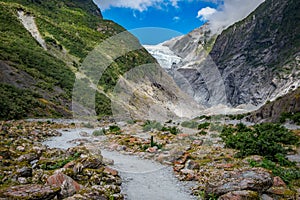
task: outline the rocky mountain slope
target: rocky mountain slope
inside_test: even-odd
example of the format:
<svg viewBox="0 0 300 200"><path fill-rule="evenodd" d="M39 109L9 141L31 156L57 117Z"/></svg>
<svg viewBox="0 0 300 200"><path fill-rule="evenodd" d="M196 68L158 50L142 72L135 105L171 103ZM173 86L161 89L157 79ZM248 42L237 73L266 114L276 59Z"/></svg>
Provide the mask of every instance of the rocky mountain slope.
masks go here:
<svg viewBox="0 0 300 200"><path fill-rule="evenodd" d="M166 42L160 45L169 48L173 54L181 58L179 62L173 63L172 68L168 67L167 71L171 74L180 88L193 96L196 101L205 105L227 104L235 107L241 105L260 106L268 100L272 100L287 93L290 89L294 89L298 87L300 83L299 70L300 70L299 57L300 19L299 14L300 8L299 1L291 0L268 0L263 3L245 19L236 23L225 30L218 36L212 35L208 24L193 31L187 35ZM203 70L207 68L218 70L212 76ZM146 47L159 61L162 56L156 56L153 48ZM220 80L217 85L210 84L219 78ZM226 99L219 98L223 94ZM218 91L214 95L213 91Z"/></svg>
<svg viewBox="0 0 300 200"><path fill-rule="evenodd" d="M268 99L274 98L285 93L291 88L297 88L300 80L299 73L300 66L299 62L300 32L300 2L293 0L268 0L263 3L251 14L245 19L235 24L227 29L218 37L210 54L217 65L221 73L225 83L228 102L234 106L242 104L249 103L256 105L263 103Z"/></svg>
<svg viewBox="0 0 300 200"><path fill-rule="evenodd" d="M1 119L8 119L28 117L70 117L75 106L83 108L82 102L87 101L89 105L96 100L92 108L100 116L113 115L111 105L115 87L118 83L119 77L140 65L151 63L156 63L155 59L144 49L132 35L128 35L129 41L119 46L118 52L107 52L104 56L111 58L115 55L115 59L110 60L107 67L99 75L87 67L87 58L91 58L90 54L95 53L95 47L113 36L126 30L113 22L102 18L100 10L92 1L74 0L52 1L30 0L1 0L0 5L0 19L1 23L0 34L0 97ZM145 105L149 107L154 104L158 104L162 111L173 113L171 107L175 106L187 97L177 91L168 96L164 94L179 90L174 83L163 88L150 77L144 84L157 92L139 94L144 97L138 101L131 100L131 107L136 111L134 116L139 116L139 110L138 105ZM81 86L87 87L74 92L73 88L79 82L85 82ZM131 45L136 47L131 51L127 51ZM164 77L168 75L162 72ZM92 112L86 108L85 111ZM92 95L87 91L92 91Z"/></svg>
<svg viewBox="0 0 300 200"><path fill-rule="evenodd" d="M288 120L290 122L299 124L300 120L299 114L300 112L300 88L296 89L296 90L292 91L285 95L271 102L268 101L268 102L259 109L253 112L248 116L247 115L247 120L253 122L281 122L283 123Z"/></svg>
<svg viewBox="0 0 300 200"><path fill-rule="evenodd" d="M221 104L225 104L223 97L225 96L225 90L223 84L219 81L220 74L216 71L217 67L210 58L207 53L212 48L216 35L212 34L209 24L206 24L201 27L193 31L186 35L174 38L161 44L152 46L147 45L145 47L158 61L161 65L173 78L179 87L184 91L195 99L199 104L207 106ZM217 91L213 89L214 87L222 88L221 90ZM204 66L209 64L210 69Z"/></svg>

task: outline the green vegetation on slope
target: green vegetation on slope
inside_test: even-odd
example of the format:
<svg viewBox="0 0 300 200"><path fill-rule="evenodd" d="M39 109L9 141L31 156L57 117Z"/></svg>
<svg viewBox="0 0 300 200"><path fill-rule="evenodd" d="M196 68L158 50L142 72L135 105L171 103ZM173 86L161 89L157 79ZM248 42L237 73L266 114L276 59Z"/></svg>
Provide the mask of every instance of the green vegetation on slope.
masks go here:
<svg viewBox="0 0 300 200"><path fill-rule="evenodd" d="M24 72L38 83L33 86L20 79L13 82L4 83L18 87L22 93L27 89L33 91L33 93L28 93L31 99L38 99L33 94L37 93L48 102L53 105L53 114L56 107L62 107L66 110L70 110L72 91L75 79L75 73L89 52L106 39L123 31L123 28L111 21L103 20L100 12L96 5L91 1L77 0L12 0L2 0L0 3L0 60L12 67ZM155 62L153 58L144 50L138 50L127 54L120 57L107 68L99 82L99 86L107 92L112 91L114 86L117 82L119 76L136 66L150 62ZM34 17L38 28L47 45L47 50L43 49L23 26L18 18L17 11L23 10L27 14ZM107 95L96 93L96 110L99 116L111 115L110 101ZM42 103L35 105L41 109L41 114L49 117L53 117L52 113L42 111L46 103ZM6 89L6 94L13 94L16 88L11 87ZM31 113L31 110L21 110L28 112L28 116L41 117L35 113ZM10 102L0 101L2 107ZM27 117L22 114L18 118ZM2 116L2 119L9 117ZM64 112L60 114L66 116ZM18 99L22 99L22 95Z"/></svg>

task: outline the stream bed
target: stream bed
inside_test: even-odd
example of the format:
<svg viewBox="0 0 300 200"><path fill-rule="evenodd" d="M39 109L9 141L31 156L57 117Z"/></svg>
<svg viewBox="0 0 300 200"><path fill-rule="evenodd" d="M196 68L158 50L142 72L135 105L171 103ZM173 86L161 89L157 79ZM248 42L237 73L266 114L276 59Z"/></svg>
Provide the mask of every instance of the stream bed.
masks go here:
<svg viewBox="0 0 300 200"><path fill-rule="evenodd" d="M100 147L103 157L114 160L114 165L111 167L118 171L122 179L122 193L125 195L125 199L132 200L182 200L196 199L195 197L189 194L189 188L193 186L193 182L181 182L174 176L172 168L153 161L144 159L131 155L124 155L118 152L108 151ZM77 144L69 141L79 139L86 139L91 141L95 139L91 137L82 137L80 133L84 132L90 135L96 129L90 129L83 128L79 129L71 129L57 130L62 133L62 136L51 138L43 143L51 148L59 148L66 149ZM100 140L105 140L105 138L100 138ZM100 142L97 137L97 142Z"/></svg>

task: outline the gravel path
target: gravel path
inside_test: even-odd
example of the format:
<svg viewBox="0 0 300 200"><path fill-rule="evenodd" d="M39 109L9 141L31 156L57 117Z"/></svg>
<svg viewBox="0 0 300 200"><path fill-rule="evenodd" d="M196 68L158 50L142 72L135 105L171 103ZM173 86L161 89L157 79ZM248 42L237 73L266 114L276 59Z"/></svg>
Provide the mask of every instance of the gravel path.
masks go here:
<svg viewBox="0 0 300 200"><path fill-rule="evenodd" d="M117 152L112 152L102 149L101 148L102 155L106 158L113 159L114 161L112 168L118 170L123 181L122 186L122 193L124 193L126 199L131 200L191 200L196 198L189 194L188 189L194 183L182 182L178 181L174 175L171 167L167 167L156 162L139 158L131 155L124 155ZM80 138L81 140L80 132L84 131L88 133L92 133L92 129L83 129L78 130L60 130L62 137L54 137L43 143L52 148L63 148L65 149L77 145L73 143L68 143L68 141Z"/></svg>

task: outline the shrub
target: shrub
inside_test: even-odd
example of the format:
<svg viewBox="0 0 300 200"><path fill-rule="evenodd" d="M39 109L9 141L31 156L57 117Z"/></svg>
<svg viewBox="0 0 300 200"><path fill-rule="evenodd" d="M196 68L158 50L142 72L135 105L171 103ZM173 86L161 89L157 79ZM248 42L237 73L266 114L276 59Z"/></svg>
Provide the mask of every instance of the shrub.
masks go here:
<svg viewBox="0 0 300 200"><path fill-rule="evenodd" d="M287 150L284 145L293 145L298 144L299 138L292 132L288 130L284 127L277 124L266 123L256 125L251 129L247 127L243 124L239 124L235 127L226 127L222 130L221 137L225 143L226 147L233 148L239 150L237 157L242 157L250 155L259 155L264 156L268 159L275 161L279 161L278 154L283 155L283 157L287 154Z"/></svg>
<svg viewBox="0 0 300 200"><path fill-rule="evenodd" d="M181 123L181 126L184 127L193 129L198 127L198 123L194 121L185 121Z"/></svg>
<svg viewBox="0 0 300 200"><path fill-rule="evenodd" d="M208 122L203 123L198 125L198 130L205 129L207 129L210 125L210 123Z"/></svg>
<svg viewBox="0 0 300 200"><path fill-rule="evenodd" d="M166 126L162 127L161 131L169 131L171 134L176 135L181 132L180 131L177 127L174 127L176 126L170 127L171 126L166 127L164 127Z"/></svg>
<svg viewBox="0 0 300 200"><path fill-rule="evenodd" d="M202 129L201 131L197 133L200 135L207 135L207 132L203 130Z"/></svg>
<svg viewBox="0 0 300 200"><path fill-rule="evenodd" d="M112 132L118 132L122 129L116 125L112 125L110 126L109 127L109 131Z"/></svg>
<svg viewBox="0 0 300 200"><path fill-rule="evenodd" d="M143 125L143 131L150 131L155 129L156 130L160 130L164 127L161 125L161 123L154 121L147 120Z"/></svg>
<svg viewBox="0 0 300 200"><path fill-rule="evenodd" d="M99 129L101 130L97 130L93 131L92 135L95 136L105 135L105 129Z"/></svg>
<svg viewBox="0 0 300 200"><path fill-rule="evenodd" d="M278 176L280 177L288 184L292 182L294 180L300 179L300 172L299 168L295 167L294 167L294 163L288 165L293 167L289 168L279 166L279 165L272 161L267 159L263 159L262 161L258 163L258 162L251 160L248 161L251 167L262 167L271 170L274 176ZM292 163L289 161L288 161L288 162Z"/></svg>

